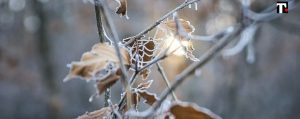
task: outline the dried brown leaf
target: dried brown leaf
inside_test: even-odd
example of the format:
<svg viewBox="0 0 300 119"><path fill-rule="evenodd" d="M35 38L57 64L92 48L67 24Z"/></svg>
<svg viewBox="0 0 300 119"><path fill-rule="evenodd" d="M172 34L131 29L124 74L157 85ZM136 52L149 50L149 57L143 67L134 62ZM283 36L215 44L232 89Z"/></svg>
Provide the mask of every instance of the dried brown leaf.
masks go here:
<svg viewBox="0 0 300 119"><path fill-rule="evenodd" d="M157 38L162 38L166 36L167 35L171 34L175 35L176 33L176 22L173 20L169 20L165 21L161 24L158 27L156 37ZM181 25L182 26L184 31L190 34L190 33L194 32L194 28L195 30L194 26L191 25L189 21L183 19L179 19L179 21Z"/></svg>
<svg viewBox="0 0 300 119"><path fill-rule="evenodd" d="M127 14L127 0L118 0L119 6L118 5L116 13L122 15L123 16Z"/></svg>
<svg viewBox="0 0 300 119"><path fill-rule="evenodd" d="M102 109L91 112L88 112L83 115L82 115L76 118L79 119L99 119L108 118L112 112L112 109L109 107L106 107L102 108Z"/></svg>
<svg viewBox="0 0 300 119"><path fill-rule="evenodd" d="M148 89L151 85L153 82L153 80L149 80L149 81L142 83L140 83L137 87L137 89L142 90Z"/></svg>
<svg viewBox="0 0 300 119"><path fill-rule="evenodd" d="M149 104L150 105L151 105L157 101L158 100L158 96L157 98L156 94L148 92L149 91L143 90L138 90L137 92L139 96L141 96L144 100L145 98L145 103Z"/></svg>
<svg viewBox="0 0 300 119"><path fill-rule="evenodd" d="M184 50L183 48L181 49L185 51L183 51L186 57L194 61L198 61L198 59L192 54L194 50L193 45L190 39L186 39L186 38L176 33L177 32L176 23L174 20L168 20L159 25L156 34L156 39L160 39L161 41L168 40L172 39L170 40L178 40L180 44L180 45L175 47L175 48L170 48L175 50L178 48L176 47L184 46ZM192 34L190 33L194 32L194 28L190 23L189 21L183 19L179 19L178 22L180 25L183 31L187 33L188 34ZM170 43L171 41L165 41L163 46L165 47L169 47ZM177 45L179 44L174 44ZM170 46L171 47L172 47L172 45ZM180 32L182 32L181 30ZM178 52L180 52L179 50ZM174 53L176 53L175 51Z"/></svg>
<svg viewBox="0 0 300 119"><path fill-rule="evenodd" d="M112 75L108 76L109 77L102 80L97 81L97 84L98 94L102 94L106 89L110 87L119 79L120 79L120 76L119 76L115 74L110 74Z"/></svg>
<svg viewBox="0 0 300 119"><path fill-rule="evenodd" d="M141 97L140 92L145 90L149 88L151 85L153 81L154 80L149 80L149 81L142 83L140 83L137 87L132 90L131 94L131 98L132 102L131 102L135 107L136 108L137 108L139 101L140 103ZM126 111L127 110L126 108L128 107L125 107ZM127 92L125 96L126 96L128 92Z"/></svg>
<svg viewBox="0 0 300 119"><path fill-rule="evenodd" d="M155 43L152 37L147 39L141 39L134 41L136 42L131 43L127 46L128 50L132 52L130 52L131 60L131 64L134 65L138 65L134 67L141 68L149 62L154 58L153 56L155 49ZM142 77L144 79L146 79L147 78L150 71L149 69L145 69L139 73ZM128 42L129 39L130 41L130 38L122 40L124 43Z"/></svg>
<svg viewBox="0 0 300 119"><path fill-rule="evenodd" d="M170 108L170 111L175 118L176 119L219 119L221 118L209 110L205 108L201 107L200 108L197 104L191 103L187 103L179 102L181 103L177 103L173 104Z"/></svg>
<svg viewBox="0 0 300 119"><path fill-rule="evenodd" d="M121 73L119 65L119 61L115 51L114 47L106 43L98 43L100 44L95 44L92 48L92 50L83 54L80 61L78 62L72 62L71 65L70 71L64 81L66 81L76 77L79 77L88 81L93 79L97 81L97 86L99 94L101 94L107 88L114 84L120 77ZM129 65L129 55L127 51L123 48L121 48L121 57L123 60L125 65Z"/></svg>
<svg viewBox="0 0 300 119"><path fill-rule="evenodd" d="M147 68L147 69L142 70L139 74L141 75L143 80L146 80L148 77L150 73L150 69Z"/></svg>
<svg viewBox="0 0 300 119"><path fill-rule="evenodd" d="M92 50L83 54L80 61L74 62L71 63L70 71L65 80L66 81L76 77L78 77L82 78L86 80L90 80L95 78L98 80L100 80L108 77L106 76L111 74L108 73L111 73L113 69L115 70L119 68L118 65L119 63L118 58L116 55L115 50L111 45L104 43L98 43L100 44L95 44L92 48ZM124 65L129 65L129 56L126 50L121 48L121 56L124 62Z"/></svg>

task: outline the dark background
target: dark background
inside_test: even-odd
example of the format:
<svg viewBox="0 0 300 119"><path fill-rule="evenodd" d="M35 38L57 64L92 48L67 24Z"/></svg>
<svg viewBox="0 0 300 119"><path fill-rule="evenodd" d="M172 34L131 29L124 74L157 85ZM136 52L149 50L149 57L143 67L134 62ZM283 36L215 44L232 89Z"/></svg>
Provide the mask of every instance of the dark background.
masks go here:
<svg viewBox="0 0 300 119"><path fill-rule="evenodd" d="M74 118L88 111L92 111L103 107L103 95L91 102L88 101L89 97L96 92L92 83L77 79L63 84L62 80L68 72L66 65L72 61L78 61L83 53L89 50L98 40L94 7L88 0L0 0L0 118L6 119L23 118ZM182 101L194 102L201 106L208 108L225 119L273 119L300 118L300 22L300 8L297 4L297 8L287 14L283 14L280 18L267 23L261 24L255 36L254 43L256 61L252 64L247 63L245 59L246 55L245 51L234 56L228 57L217 56L202 69L202 76L194 75L175 91ZM204 0L198 4L198 10L186 8L178 12L179 17L189 20L196 29L195 34L212 34L239 21L240 15L240 0ZM147 27L164 14L178 5L185 0L128 0L128 15L130 19L121 18L113 12L117 4L111 0L109 5L114 22L120 38L128 37L136 34ZM192 62L180 56L173 59L165 59L170 63L164 65L171 81L185 66ZM258 12L276 2L273 0L253 0L251 8ZM154 80L151 91L159 93L166 87L157 75L149 77ZM194 45L197 51L194 55L199 56L212 44L195 40ZM118 102L121 92L119 81L112 89L112 102ZM152 74L157 73L154 66Z"/></svg>

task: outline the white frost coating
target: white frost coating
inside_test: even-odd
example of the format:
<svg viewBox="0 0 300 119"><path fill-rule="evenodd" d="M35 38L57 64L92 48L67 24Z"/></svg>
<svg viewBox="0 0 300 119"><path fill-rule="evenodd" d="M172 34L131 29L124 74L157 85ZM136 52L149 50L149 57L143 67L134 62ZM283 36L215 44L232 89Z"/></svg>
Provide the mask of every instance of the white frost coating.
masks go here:
<svg viewBox="0 0 300 119"><path fill-rule="evenodd" d="M187 6L190 8L192 8L192 5L190 4Z"/></svg>
<svg viewBox="0 0 300 119"><path fill-rule="evenodd" d="M66 66L67 68L71 68L72 65L71 64L67 64Z"/></svg>
<svg viewBox="0 0 300 119"><path fill-rule="evenodd" d="M103 34L108 41L109 39L110 44L112 44L113 43L111 39L110 39L106 33L105 29L103 28L102 27Z"/></svg>
<svg viewBox="0 0 300 119"><path fill-rule="evenodd" d="M196 12L198 10L198 6L197 2L194 3L195 8Z"/></svg>
<svg viewBox="0 0 300 119"><path fill-rule="evenodd" d="M132 109L127 111L125 114L126 115L128 115L130 117L145 117L153 112L155 110L151 107L146 110L142 112L137 112L137 111Z"/></svg>
<svg viewBox="0 0 300 119"><path fill-rule="evenodd" d="M9 9L16 12L19 11L23 10L25 8L26 4L26 0L9 0Z"/></svg>
<svg viewBox="0 0 300 119"><path fill-rule="evenodd" d="M174 21L177 16L177 12L175 12L172 14L172 18Z"/></svg>
<svg viewBox="0 0 300 119"><path fill-rule="evenodd" d="M247 45L248 43L252 41L254 36L257 29L257 25L252 25L248 27L242 32L240 40L233 48L227 49L223 51L222 55L225 56L230 56L235 55L242 51Z"/></svg>
<svg viewBox="0 0 300 119"><path fill-rule="evenodd" d="M126 12L125 17L128 21L130 18Z"/></svg>
<svg viewBox="0 0 300 119"><path fill-rule="evenodd" d="M94 95L93 95L89 97L89 102L92 102L94 98Z"/></svg>
<svg viewBox="0 0 300 119"><path fill-rule="evenodd" d="M256 59L255 56L255 52L253 44L253 41L251 41L247 46L247 55L246 60L249 64L253 64L254 63Z"/></svg>

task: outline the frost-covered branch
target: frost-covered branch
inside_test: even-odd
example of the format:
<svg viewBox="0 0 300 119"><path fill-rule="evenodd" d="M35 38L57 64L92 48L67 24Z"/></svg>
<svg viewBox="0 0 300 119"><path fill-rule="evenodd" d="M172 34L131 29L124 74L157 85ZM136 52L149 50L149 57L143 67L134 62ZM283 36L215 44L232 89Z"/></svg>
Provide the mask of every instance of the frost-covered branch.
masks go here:
<svg viewBox="0 0 300 119"><path fill-rule="evenodd" d="M132 37L127 38L127 39L131 39L124 44L126 46L138 39L142 38L142 37L150 31L155 28L160 24L166 19L174 13L181 9L182 9L187 6L193 3L198 2L201 0L189 0L191 1L186 1L174 9L169 12L159 19L152 25L138 34Z"/></svg>

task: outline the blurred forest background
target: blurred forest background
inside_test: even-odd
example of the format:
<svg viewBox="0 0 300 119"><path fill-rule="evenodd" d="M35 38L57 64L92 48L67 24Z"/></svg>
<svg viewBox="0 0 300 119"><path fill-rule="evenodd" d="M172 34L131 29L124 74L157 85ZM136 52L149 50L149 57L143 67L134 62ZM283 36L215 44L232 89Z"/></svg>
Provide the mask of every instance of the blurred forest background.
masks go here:
<svg viewBox="0 0 300 119"><path fill-rule="evenodd" d="M74 118L88 111L99 109L104 106L103 95L89 103L88 98L96 92L93 84L80 80L73 80L66 83L61 82L69 70L66 65L72 61L80 60L81 54L89 50L98 40L94 6L87 0L0 0L0 118L6 119L21 118L37 118L41 119L68 118ZM226 119L273 119L300 118L300 22L300 6L270 22L261 24L255 38L254 46L256 59L254 63L250 64L245 60L246 52L225 58L220 55L212 60L202 69L201 74L197 73L177 89L176 93L180 99L184 101L195 102L199 105L207 108ZM198 3L198 9L188 7L178 12L179 17L190 21L196 29L194 34L212 34L238 22L241 15L240 0L204 0ZM128 0L128 15L131 19L121 18L113 12L117 4L112 0L108 0L114 22L120 38L124 38L134 35L153 23L163 15L185 0ZM174 79L175 75L192 62L182 56L173 56L165 61L164 66L170 79ZM150 78L155 81L151 88L153 92L160 92L166 87L163 83L154 66ZM251 8L258 12L277 1L271 0L253 0ZM210 47L213 43L194 41L194 45L196 49L195 55L200 56L203 51ZM121 89L120 82L112 87L112 101L117 102L120 98Z"/></svg>

